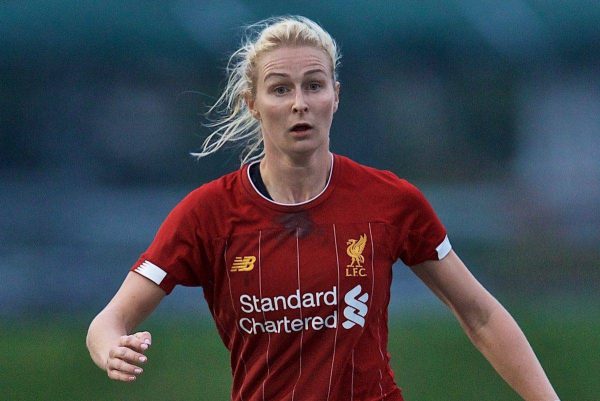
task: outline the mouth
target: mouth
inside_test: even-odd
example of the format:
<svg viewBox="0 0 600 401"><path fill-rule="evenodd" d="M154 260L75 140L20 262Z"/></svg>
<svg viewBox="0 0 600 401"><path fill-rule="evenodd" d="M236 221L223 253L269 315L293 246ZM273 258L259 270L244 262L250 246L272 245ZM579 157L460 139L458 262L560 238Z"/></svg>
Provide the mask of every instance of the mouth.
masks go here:
<svg viewBox="0 0 600 401"><path fill-rule="evenodd" d="M304 132L312 128L312 127L310 124L306 123L298 123L291 127L290 131L295 132Z"/></svg>

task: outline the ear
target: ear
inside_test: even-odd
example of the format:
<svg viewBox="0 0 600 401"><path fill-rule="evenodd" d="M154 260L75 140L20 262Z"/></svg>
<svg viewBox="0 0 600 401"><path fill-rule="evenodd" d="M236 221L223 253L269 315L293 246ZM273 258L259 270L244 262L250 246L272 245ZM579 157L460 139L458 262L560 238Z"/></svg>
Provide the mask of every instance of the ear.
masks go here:
<svg viewBox="0 0 600 401"><path fill-rule="evenodd" d="M340 88L341 86L339 81L336 81L334 86L335 98L334 103L334 107L333 111L334 113L337 111L339 103L339 98Z"/></svg>
<svg viewBox="0 0 600 401"><path fill-rule="evenodd" d="M255 107L255 100L251 93L248 93L244 95L244 100L252 116L258 120L260 120L260 115L258 111Z"/></svg>

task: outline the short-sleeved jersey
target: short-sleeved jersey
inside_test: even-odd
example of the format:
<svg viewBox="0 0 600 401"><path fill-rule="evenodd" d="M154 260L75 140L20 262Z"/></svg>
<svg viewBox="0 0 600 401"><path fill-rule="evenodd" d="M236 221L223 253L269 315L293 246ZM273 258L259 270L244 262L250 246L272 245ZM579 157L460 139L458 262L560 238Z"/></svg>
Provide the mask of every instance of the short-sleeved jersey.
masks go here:
<svg viewBox="0 0 600 401"><path fill-rule="evenodd" d="M402 400L401 392L394 380L387 348L388 332L387 313L393 264L400 258L407 266L443 258L451 249L445 230L427 201L415 187L391 173L363 166L343 156L334 155L329 179L325 189L312 200L296 205L279 204L262 196L250 180L247 166L196 189L177 205L164 222L151 245L131 269L153 281L168 293L177 285L201 286L221 338L230 352L233 378L232 401L290 401Z"/></svg>

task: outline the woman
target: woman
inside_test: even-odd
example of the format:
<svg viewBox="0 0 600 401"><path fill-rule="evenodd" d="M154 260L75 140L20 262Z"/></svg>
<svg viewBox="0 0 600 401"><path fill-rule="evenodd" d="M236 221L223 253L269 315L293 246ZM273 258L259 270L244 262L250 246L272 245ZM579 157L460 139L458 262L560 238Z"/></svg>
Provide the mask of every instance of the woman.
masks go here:
<svg viewBox="0 0 600 401"><path fill-rule="evenodd" d="M214 107L224 106L227 114L213 125L215 130L198 156L210 154L226 143L246 138L249 142L241 169L194 190L170 213L148 249L135 264L116 295L90 325L87 342L93 361L114 380L133 381L141 374L152 335L134 330L176 285L202 286L221 338L232 354L233 400L403 400L401 392L393 380L387 349L387 319L392 263L401 258L455 314L468 336L504 379L528 401L556 401L557 396L521 330L502 306L476 281L452 249L445 230L420 191L391 173L363 166L329 151L329 130L338 105L340 85L335 78L339 57L334 40L318 25L302 16L269 19L255 27L258 35L251 38L231 57L227 89Z"/></svg>

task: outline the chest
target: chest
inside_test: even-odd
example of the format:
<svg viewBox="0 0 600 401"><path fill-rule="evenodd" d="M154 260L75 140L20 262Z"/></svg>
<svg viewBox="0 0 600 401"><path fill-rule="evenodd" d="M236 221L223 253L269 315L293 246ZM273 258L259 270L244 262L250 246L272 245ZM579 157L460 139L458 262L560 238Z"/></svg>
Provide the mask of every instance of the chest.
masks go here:
<svg viewBox="0 0 600 401"><path fill-rule="evenodd" d="M360 298L372 310L382 310L387 307L393 260L390 256L389 234L385 224L373 222L316 222L301 216L296 216L275 226L268 226L234 233L226 238L216 240L213 248L217 253L213 270L214 284L212 296L213 312L224 320L243 317L274 320L297 317L318 316L329 316L345 305L347 296L354 299Z"/></svg>

